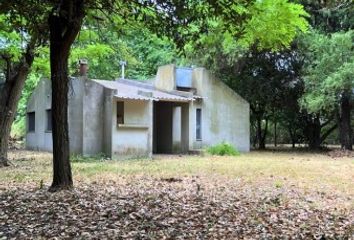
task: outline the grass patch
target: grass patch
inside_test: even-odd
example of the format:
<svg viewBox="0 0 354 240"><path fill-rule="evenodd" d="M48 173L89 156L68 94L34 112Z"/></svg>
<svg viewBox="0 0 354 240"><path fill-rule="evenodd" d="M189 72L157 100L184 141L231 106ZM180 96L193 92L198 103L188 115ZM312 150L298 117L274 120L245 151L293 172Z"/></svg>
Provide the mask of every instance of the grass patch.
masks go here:
<svg viewBox="0 0 354 240"><path fill-rule="evenodd" d="M234 147L230 144L226 142L222 142L222 143L211 146L206 149L207 152L212 155L225 156L239 156L240 154L240 152Z"/></svg>
<svg viewBox="0 0 354 240"><path fill-rule="evenodd" d="M92 156L86 156L79 154L73 154L70 156L70 160L72 163L89 162L98 162L110 160L104 153L100 153Z"/></svg>
<svg viewBox="0 0 354 240"><path fill-rule="evenodd" d="M267 183L275 188L281 188L289 186L295 186L311 191L317 190L331 192L335 191L353 195L354 191L352 184L354 177L354 164L352 159L348 157L335 159L324 154L297 152L253 152L240 155L236 158L232 156L215 156L211 155L205 156L158 156L154 159L120 160L110 160L102 156L91 157L71 156L74 180L98 181L103 180L114 180L124 176L130 177L145 176L156 178L178 178L199 176L217 180L225 178L230 179L240 179L250 185ZM4 186L14 183L35 182L37 186L42 179L48 186L52 178L52 155L48 153L17 151L16 155L10 153L14 165L0 170L0 185Z"/></svg>

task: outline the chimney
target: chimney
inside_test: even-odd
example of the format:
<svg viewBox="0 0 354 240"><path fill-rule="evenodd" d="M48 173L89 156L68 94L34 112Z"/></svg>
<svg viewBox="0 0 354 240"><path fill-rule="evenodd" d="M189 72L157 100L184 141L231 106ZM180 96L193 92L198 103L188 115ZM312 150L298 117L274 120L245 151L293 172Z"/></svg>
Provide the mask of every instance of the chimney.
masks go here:
<svg viewBox="0 0 354 240"><path fill-rule="evenodd" d="M88 69L89 69L88 65L88 61L85 59L80 59L79 62L79 75L82 76L87 76Z"/></svg>

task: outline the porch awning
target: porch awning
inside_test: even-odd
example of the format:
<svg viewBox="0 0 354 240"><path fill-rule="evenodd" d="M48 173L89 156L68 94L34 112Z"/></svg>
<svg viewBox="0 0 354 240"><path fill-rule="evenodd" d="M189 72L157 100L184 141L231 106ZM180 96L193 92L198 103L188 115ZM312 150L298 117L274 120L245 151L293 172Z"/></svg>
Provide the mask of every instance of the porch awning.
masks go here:
<svg viewBox="0 0 354 240"><path fill-rule="evenodd" d="M183 96L183 95L170 92L162 91L154 88L153 86L142 83L127 81L122 82L120 81L116 81L94 80L99 84L107 88L116 90L115 98L136 100L149 101L149 100L156 101L182 102L189 102L195 100L194 96Z"/></svg>
<svg viewBox="0 0 354 240"><path fill-rule="evenodd" d="M152 98L143 96L136 94L117 94L115 95L114 96L114 97L122 99L135 100L139 100L144 101L155 100Z"/></svg>

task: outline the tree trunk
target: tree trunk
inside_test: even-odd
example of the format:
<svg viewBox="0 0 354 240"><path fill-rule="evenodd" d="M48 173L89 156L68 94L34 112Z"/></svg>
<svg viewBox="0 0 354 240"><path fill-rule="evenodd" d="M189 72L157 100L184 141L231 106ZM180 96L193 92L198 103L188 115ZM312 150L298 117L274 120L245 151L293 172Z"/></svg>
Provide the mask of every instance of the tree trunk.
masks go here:
<svg viewBox="0 0 354 240"><path fill-rule="evenodd" d="M295 145L297 140L295 136L295 132L294 134L290 126L288 128L289 135L291 140L292 146L292 148L295 148Z"/></svg>
<svg viewBox="0 0 354 240"><path fill-rule="evenodd" d="M317 116L309 122L308 123L307 128L306 126L305 134L307 138L309 147L312 150L317 150L321 148L322 141L321 140L321 125L319 116Z"/></svg>
<svg viewBox="0 0 354 240"><path fill-rule="evenodd" d="M257 126L256 132L258 145L258 149L260 150L264 150L266 148L265 145L266 134L268 125L268 120L266 120L266 125L264 131L262 128L262 119L260 118L256 118L257 123L256 127Z"/></svg>
<svg viewBox="0 0 354 240"><path fill-rule="evenodd" d="M263 132L259 145L259 149L264 150L266 147L266 137L268 130L268 119L266 119L265 122L265 127L263 131Z"/></svg>
<svg viewBox="0 0 354 240"><path fill-rule="evenodd" d="M342 149L349 150L353 150L352 145L353 145L353 141L351 123L351 111L350 94L343 94L341 101L340 108L340 125L339 123L340 131L340 137L341 145Z"/></svg>
<svg viewBox="0 0 354 240"><path fill-rule="evenodd" d="M6 59L7 65L7 71L5 83L1 86L0 91L0 158L0 167L8 166L8 146L11 128L17 109L18 104L25 81L29 73L34 59L34 55L33 53L37 39L34 36L29 43L26 50L18 64L13 68L11 66L11 59L9 58Z"/></svg>
<svg viewBox="0 0 354 240"><path fill-rule="evenodd" d="M275 120L274 125L274 146L277 147L277 123Z"/></svg>
<svg viewBox="0 0 354 240"><path fill-rule="evenodd" d="M69 1L71 0L62 0L59 5L52 13L49 17L50 41L50 63L51 71L52 93L52 114L53 156L53 180L50 191L55 191L72 188L73 184L70 160L69 135L68 130L68 88L69 84L68 69L68 60L70 52L70 48L77 35L80 30L84 16L84 4L83 0Z"/></svg>

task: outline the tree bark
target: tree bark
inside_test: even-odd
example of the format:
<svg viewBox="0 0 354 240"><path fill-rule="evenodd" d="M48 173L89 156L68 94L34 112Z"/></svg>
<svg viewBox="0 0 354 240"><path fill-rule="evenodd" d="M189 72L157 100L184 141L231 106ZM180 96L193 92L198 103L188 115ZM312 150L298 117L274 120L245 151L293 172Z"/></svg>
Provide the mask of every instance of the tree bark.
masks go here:
<svg viewBox="0 0 354 240"><path fill-rule="evenodd" d="M257 137L258 149L260 150L264 150L266 148L265 145L266 136L268 125L268 120L266 120L266 125L264 131L262 128L262 119L260 118L256 118L257 126L256 133Z"/></svg>
<svg viewBox="0 0 354 240"><path fill-rule="evenodd" d="M317 113L317 115L313 117L309 117L311 118L305 122L307 122L306 126L304 130L304 135L305 135L308 142L309 149L313 150L317 150L321 149L321 146L327 137L337 128L337 124L334 125L325 132L323 134L323 128L332 122L333 118L331 118L326 122L322 125L320 121L320 117Z"/></svg>
<svg viewBox="0 0 354 240"><path fill-rule="evenodd" d="M344 93L341 99L340 108L340 125L339 123L340 131L340 137L341 145L342 149L349 150L353 150L352 146L353 144L353 138L351 124L351 110L350 93Z"/></svg>
<svg viewBox="0 0 354 240"><path fill-rule="evenodd" d="M8 157L8 147L12 123L13 123L18 104L25 81L30 71L34 58L34 50L36 43L37 39L36 37L32 37L22 57L15 67L12 67L11 59L9 56L8 58L4 57L7 64L6 69L7 67L5 82L0 89L0 156L0 167L9 166Z"/></svg>
<svg viewBox="0 0 354 240"><path fill-rule="evenodd" d="M53 156L53 181L49 191L56 191L73 188L73 184L70 160L69 135L68 130L68 89L69 85L68 66L68 60L70 52L70 48L80 30L84 16L84 4L83 0L69 1L71 0L62 0L60 4L52 13L49 17L50 41L50 63L51 71L52 93L52 114Z"/></svg>
<svg viewBox="0 0 354 240"><path fill-rule="evenodd" d="M274 146L277 147L277 123L278 122L274 121Z"/></svg>
<svg viewBox="0 0 354 240"><path fill-rule="evenodd" d="M309 121L308 121L307 125L305 129L305 133L304 133L307 138L308 142L308 145L311 150L317 150L321 148L322 141L321 138L321 125L319 116L315 116L314 118Z"/></svg>
<svg viewBox="0 0 354 240"><path fill-rule="evenodd" d="M297 140L295 136L295 132L294 134L290 126L288 126L288 130L292 145L292 148L295 148L295 145Z"/></svg>

